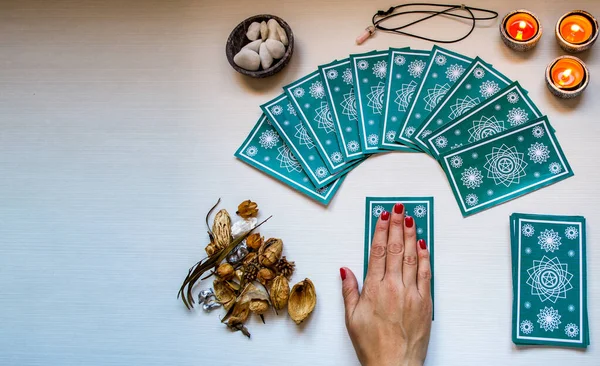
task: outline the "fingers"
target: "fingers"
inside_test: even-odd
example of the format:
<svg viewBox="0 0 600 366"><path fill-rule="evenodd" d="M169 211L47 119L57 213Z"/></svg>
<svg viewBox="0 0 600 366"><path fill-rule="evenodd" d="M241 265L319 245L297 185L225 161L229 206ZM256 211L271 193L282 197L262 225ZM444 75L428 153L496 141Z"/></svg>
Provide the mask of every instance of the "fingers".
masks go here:
<svg viewBox="0 0 600 366"><path fill-rule="evenodd" d="M365 282L376 280L380 282L383 278L385 273L387 243L388 235L389 221L390 215L388 211L383 211L380 216L377 223L371 246L367 275Z"/></svg>
<svg viewBox="0 0 600 366"><path fill-rule="evenodd" d="M390 220L387 247L385 277L395 278L401 281L402 277L402 269L404 250L404 207L401 203L397 203L393 209Z"/></svg>
<svg viewBox="0 0 600 366"><path fill-rule="evenodd" d="M359 299L358 285L356 277L350 269L343 267L340 270L340 274L342 281L342 293L344 301L345 313L345 318L347 322L351 318L358 303Z"/></svg>
<svg viewBox="0 0 600 366"><path fill-rule="evenodd" d="M431 271L430 256L425 240L422 239L418 241L418 249L417 247L418 255L418 273L417 284L419 292L423 298L431 298L431 279L432 275Z"/></svg>
<svg viewBox="0 0 600 366"><path fill-rule="evenodd" d="M406 288L416 287L417 265L417 254L416 231L414 220L411 216L405 216L404 225L404 241L405 245L402 272L403 270L402 279Z"/></svg>

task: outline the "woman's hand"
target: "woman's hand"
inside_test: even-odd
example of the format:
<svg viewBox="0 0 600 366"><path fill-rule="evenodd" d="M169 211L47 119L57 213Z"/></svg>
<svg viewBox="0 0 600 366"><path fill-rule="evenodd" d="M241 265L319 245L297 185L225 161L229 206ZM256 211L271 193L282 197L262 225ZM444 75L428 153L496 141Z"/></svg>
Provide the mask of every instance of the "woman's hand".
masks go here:
<svg viewBox="0 0 600 366"><path fill-rule="evenodd" d="M399 203L394 206L393 213L384 212L380 215L372 242L367 275L363 287L362 293L359 293L356 277L349 269L344 267L340 269L345 309L346 326L360 362L364 366L413 365L423 365L426 356L430 335L432 316L431 281L431 271L429 254L425 241L416 239L416 230L413 218L404 215L404 206Z"/></svg>

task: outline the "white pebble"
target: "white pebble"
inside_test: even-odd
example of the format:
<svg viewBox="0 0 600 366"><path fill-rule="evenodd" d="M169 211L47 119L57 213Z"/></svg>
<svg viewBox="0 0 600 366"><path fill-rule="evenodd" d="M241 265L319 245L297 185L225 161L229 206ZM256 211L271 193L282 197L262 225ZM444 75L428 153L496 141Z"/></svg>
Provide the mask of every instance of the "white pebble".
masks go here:
<svg viewBox="0 0 600 366"><path fill-rule="evenodd" d="M263 69L268 69L273 63L273 58L269 51L268 51L267 47L265 43L261 43L259 53L261 64Z"/></svg>
<svg viewBox="0 0 600 366"><path fill-rule="evenodd" d="M278 22L274 19L270 19L267 23L268 31L268 39L270 39L280 41L279 35L277 29L278 25L279 26Z"/></svg>
<svg viewBox="0 0 600 366"><path fill-rule="evenodd" d="M259 69L260 65L260 59L259 54L249 49L243 49L235 55L233 60L236 65L244 69L251 71L255 71Z"/></svg>
<svg viewBox="0 0 600 366"><path fill-rule="evenodd" d="M252 41L256 41L260 36L260 23L256 22L253 22L248 28L246 35L247 38Z"/></svg>
<svg viewBox="0 0 600 366"><path fill-rule="evenodd" d="M249 43L245 46L244 45L243 49L248 49L258 53L259 51L260 45L263 43L261 39L258 39L254 41Z"/></svg>
<svg viewBox="0 0 600 366"><path fill-rule="evenodd" d="M265 40L265 44L271 55L274 59L280 59L284 56L285 52L285 47L282 42L270 39Z"/></svg>
<svg viewBox="0 0 600 366"><path fill-rule="evenodd" d="M265 42L268 36L268 30L267 23L264 21L263 20L260 24L260 29L261 39Z"/></svg>
<svg viewBox="0 0 600 366"><path fill-rule="evenodd" d="M287 34L284 28L282 28L277 22L277 26L276 29L279 36L279 40L281 41L284 46L288 46L289 41L288 40Z"/></svg>

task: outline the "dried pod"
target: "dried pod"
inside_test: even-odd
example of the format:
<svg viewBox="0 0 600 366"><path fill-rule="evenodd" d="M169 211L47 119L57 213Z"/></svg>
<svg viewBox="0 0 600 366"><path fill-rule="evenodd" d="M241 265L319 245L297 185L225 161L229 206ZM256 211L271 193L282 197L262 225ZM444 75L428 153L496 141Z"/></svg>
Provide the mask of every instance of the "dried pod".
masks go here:
<svg viewBox="0 0 600 366"><path fill-rule="evenodd" d="M259 263L264 266L269 267L273 266L280 258L282 254L283 244L282 240L274 238L270 238L264 243L259 252Z"/></svg>
<svg viewBox="0 0 600 366"><path fill-rule="evenodd" d="M284 255L281 259L279 259L275 265L277 272L283 275L289 279L292 276L295 269L295 262L291 261L288 261Z"/></svg>
<svg viewBox="0 0 600 366"><path fill-rule="evenodd" d="M223 263L217 268L216 275L222 279L227 281L232 279L234 276L234 269L232 265L228 263Z"/></svg>
<svg viewBox="0 0 600 366"><path fill-rule="evenodd" d="M257 278L257 280L262 284L266 286L267 283L274 279L275 275L273 271L271 269L267 268L263 268L258 271Z"/></svg>
<svg viewBox="0 0 600 366"><path fill-rule="evenodd" d="M239 281L241 281L243 277L243 271L240 269L236 270L235 273L234 278Z"/></svg>
<svg viewBox="0 0 600 366"><path fill-rule="evenodd" d="M257 263L252 262L247 265L244 266L244 280L249 283L255 280L256 280L259 271L259 267Z"/></svg>
<svg viewBox="0 0 600 366"><path fill-rule="evenodd" d="M224 307L227 311L234 304L236 299L236 295L233 289L229 286L227 282L217 279L213 281L214 292L217 299Z"/></svg>
<svg viewBox="0 0 600 366"><path fill-rule="evenodd" d="M305 280L295 284L292 288L288 302L288 312L290 316L296 324L299 324L306 319L313 310L316 304L316 292L313 284L307 277Z"/></svg>
<svg viewBox="0 0 600 366"><path fill-rule="evenodd" d="M206 246L205 250L208 256L210 257L217 253L219 250L217 246L213 241Z"/></svg>
<svg viewBox="0 0 600 366"><path fill-rule="evenodd" d="M277 310L281 310L287 305L290 291L288 279L284 275L279 275L273 280L270 291L270 298L274 308Z"/></svg>
<svg viewBox="0 0 600 366"><path fill-rule="evenodd" d="M244 258L243 263L245 265L247 265L254 262L257 263L258 261L258 255L255 253L250 253Z"/></svg>
<svg viewBox="0 0 600 366"><path fill-rule="evenodd" d="M250 313L249 306L250 302L240 303L242 302L236 302L234 306L233 310L228 320L228 324L242 324L246 322Z"/></svg>
<svg viewBox="0 0 600 366"><path fill-rule="evenodd" d="M255 233L250 235L246 238L246 243L247 247L257 252L262 245L264 240L265 239L261 237L259 233Z"/></svg>
<svg viewBox="0 0 600 366"><path fill-rule="evenodd" d="M214 243L216 244L218 251L222 250L230 245L232 241L231 228L231 219L226 209L221 209L215 216L213 224L212 232L214 236Z"/></svg>
<svg viewBox="0 0 600 366"><path fill-rule="evenodd" d="M252 313L259 315L264 314L269 308L269 302L266 300L252 300L250 303L249 308Z"/></svg>
<svg viewBox="0 0 600 366"><path fill-rule="evenodd" d="M247 200L238 205L238 211L235 213L245 219L252 217L256 217L258 213L258 207L257 203L251 201L251 200Z"/></svg>

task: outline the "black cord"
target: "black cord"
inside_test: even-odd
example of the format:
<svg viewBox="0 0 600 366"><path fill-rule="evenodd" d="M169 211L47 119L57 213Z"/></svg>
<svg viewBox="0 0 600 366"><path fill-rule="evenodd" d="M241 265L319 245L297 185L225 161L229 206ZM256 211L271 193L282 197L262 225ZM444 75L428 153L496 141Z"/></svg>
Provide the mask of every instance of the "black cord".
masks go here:
<svg viewBox="0 0 600 366"><path fill-rule="evenodd" d="M372 18L373 25L375 28L383 31L396 33L428 41L447 44L451 43L455 43L465 39L474 31L476 25L476 21L481 20L491 20L498 17L498 13L494 11L486 9L471 7L463 5L435 4L428 3L410 3L391 7L387 11L379 10ZM416 24L441 15L472 20L471 27L468 33L460 38L452 40L438 40L406 32L401 30ZM385 27L380 24L395 17L409 14L429 14L420 19L398 27L390 28ZM416 10L399 12L395 13L397 9L403 8L410 6L419 6L442 7L447 8L439 11L427 10ZM472 11L487 13L492 15L485 17L476 17ZM469 16L451 13L454 11L464 11L468 12Z"/></svg>

